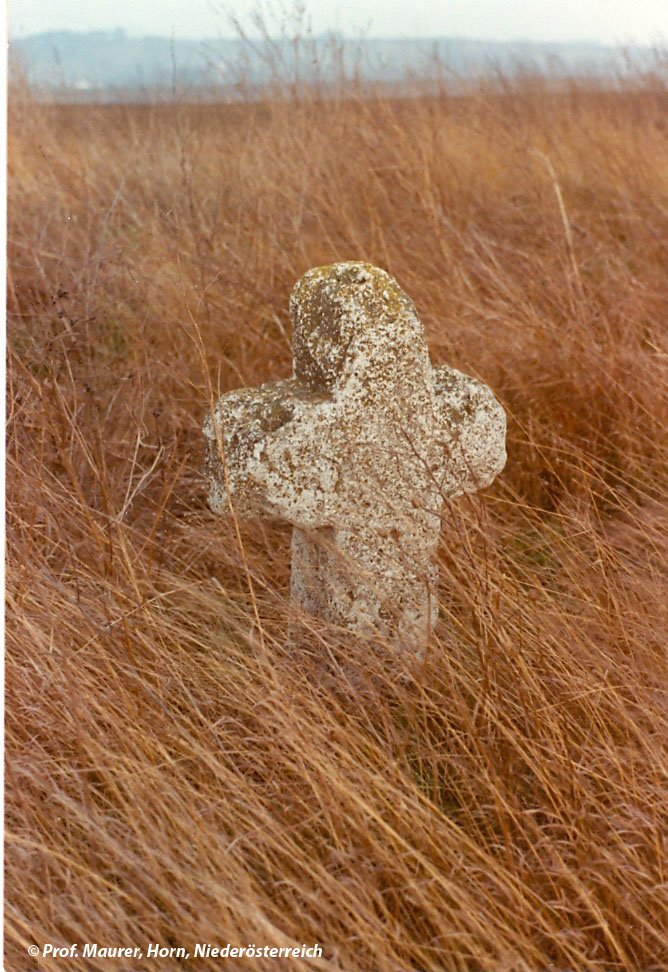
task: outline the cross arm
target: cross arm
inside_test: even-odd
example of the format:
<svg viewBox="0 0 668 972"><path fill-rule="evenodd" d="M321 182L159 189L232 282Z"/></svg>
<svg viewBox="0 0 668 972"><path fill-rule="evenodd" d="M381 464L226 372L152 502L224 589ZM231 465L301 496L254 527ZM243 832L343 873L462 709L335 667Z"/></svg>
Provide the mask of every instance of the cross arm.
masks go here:
<svg viewBox="0 0 668 972"><path fill-rule="evenodd" d="M435 425L435 444L439 454L436 464L438 483L443 495L456 496L465 492L474 492L488 486L501 471L506 463L505 437L506 431L506 412L487 385L444 364L433 369Z"/></svg>
<svg viewBox="0 0 668 972"><path fill-rule="evenodd" d="M331 516L338 473L328 451L334 404L329 396L310 390L294 378L264 385L254 389L242 389L228 393L219 400L204 427L208 445L206 467L209 484L209 502L214 512L225 513L232 506L240 516L260 515L278 518L306 528L327 525Z"/></svg>

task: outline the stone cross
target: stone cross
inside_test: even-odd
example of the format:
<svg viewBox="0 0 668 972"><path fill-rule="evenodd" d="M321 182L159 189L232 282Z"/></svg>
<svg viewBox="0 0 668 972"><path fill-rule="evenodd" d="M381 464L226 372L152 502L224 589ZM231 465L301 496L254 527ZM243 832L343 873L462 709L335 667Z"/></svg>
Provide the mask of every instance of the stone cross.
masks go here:
<svg viewBox="0 0 668 972"><path fill-rule="evenodd" d="M348 262L309 270L294 287L289 304L293 328L294 371L290 379L225 393L205 424L210 507L216 512L276 518L293 524L291 594L294 605L308 613L359 633L379 632L394 647L422 654L437 617L437 569L434 563L444 499L487 487L505 465L505 412L486 385L447 366L432 367L415 306L389 274L366 263Z"/></svg>

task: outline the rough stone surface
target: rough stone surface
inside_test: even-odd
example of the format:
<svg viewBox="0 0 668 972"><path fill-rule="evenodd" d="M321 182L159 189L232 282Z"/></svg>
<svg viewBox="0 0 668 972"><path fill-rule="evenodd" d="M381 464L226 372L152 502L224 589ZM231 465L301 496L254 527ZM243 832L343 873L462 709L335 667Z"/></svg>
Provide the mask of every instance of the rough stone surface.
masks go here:
<svg viewBox="0 0 668 972"><path fill-rule="evenodd" d="M226 393L218 402L204 429L209 444L207 462L210 506L218 513L229 512L230 502L238 516L272 516L293 523L291 594L296 605L311 614L359 632L379 632L397 647L421 653L437 617L435 555L443 499L487 487L505 465L505 412L487 386L447 366L432 368L419 319L413 303L386 272L365 263L341 263L308 271L294 287L289 305L293 325L294 373L291 379Z"/></svg>

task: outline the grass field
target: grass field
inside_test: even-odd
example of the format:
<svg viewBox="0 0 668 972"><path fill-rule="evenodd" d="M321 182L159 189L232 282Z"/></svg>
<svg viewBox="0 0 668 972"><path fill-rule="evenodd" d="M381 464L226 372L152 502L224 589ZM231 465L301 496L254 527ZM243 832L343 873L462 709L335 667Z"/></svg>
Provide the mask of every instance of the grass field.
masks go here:
<svg viewBox="0 0 668 972"><path fill-rule="evenodd" d="M146 969L285 969L277 959L195 960L194 945L322 945L323 959L291 959L291 970L640 970L668 968L668 129L668 83L659 74L613 92L579 81L554 90L536 80L490 82L459 97L287 97L244 105L60 106L37 103L19 89L10 98L6 822L6 969L35 969L26 947L34 943L185 946L191 958L143 960ZM424 666L403 675L371 644L303 620L306 645L297 658L287 650L290 527L213 516L206 505L201 427L213 394L287 376L292 362L287 295L309 266L360 258L387 269L415 301L433 357L484 379L503 402L509 417L507 468L486 493L448 506L441 543L441 622ZM64 972L92 967L80 957L39 960L39 968ZM98 958L95 969L121 970L129 964Z"/></svg>

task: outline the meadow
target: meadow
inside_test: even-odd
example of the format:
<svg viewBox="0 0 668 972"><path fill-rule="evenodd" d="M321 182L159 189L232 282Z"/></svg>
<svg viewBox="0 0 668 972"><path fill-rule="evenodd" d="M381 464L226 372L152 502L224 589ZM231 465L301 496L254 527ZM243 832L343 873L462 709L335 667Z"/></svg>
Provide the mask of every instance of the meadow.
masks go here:
<svg viewBox="0 0 668 972"><path fill-rule="evenodd" d="M144 969L284 969L276 959L195 960L193 945L322 945L323 958L291 959L292 970L637 970L668 969L668 79L658 71L614 88L583 79L553 86L537 78L491 79L454 95L446 87L412 99L350 88L325 98L287 88L246 104L199 103L183 95L160 105L57 105L37 101L24 87L11 90L9 110L5 968L12 971L90 969L90 959L29 958L29 945L186 946L191 959L144 959ZM489 383L508 413L508 466L491 488L448 505L440 537L441 620L424 663L401 671L371 639L355 638L302 617L303 649L288 651L290 526L213 516L206 503L201 424L219 392L288 376L291 362L288 292L307 268L350 258L387 268L416 303L432 356ZM97 970L130 968L116 959L97 959Z"/></svg>

